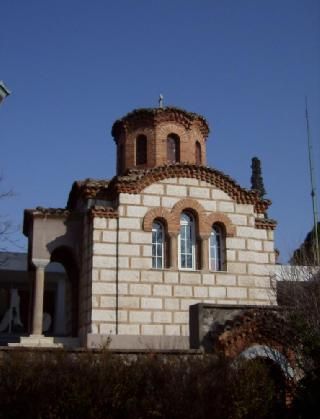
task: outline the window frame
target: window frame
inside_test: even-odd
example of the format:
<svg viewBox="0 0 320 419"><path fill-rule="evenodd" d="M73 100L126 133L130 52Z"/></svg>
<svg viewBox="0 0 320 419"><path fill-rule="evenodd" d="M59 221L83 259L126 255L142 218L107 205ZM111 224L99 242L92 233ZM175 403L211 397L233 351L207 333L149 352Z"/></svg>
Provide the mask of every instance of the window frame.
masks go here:
<svg viewBox="0 0 320 419"><path fill-rule="evenodd" d="M164 224L159 220L155 219L152 224L152 238L151 242L152 248L152 269L164 269L165 265L165 240L166 242L165 229ZM159 243L157 239L158 238L155 234L157 230L156 229L156 225L160 226L161 234L161 242ZM161 253L159 257L158 253L158 249L157 251L159 244L161 247ZM156 260L160 260L160 265L159 267ZM154 247L155 246L156 251L154 254ZM156 262L154 265L154 261ZM156 238L156 240L153 239Z"/></svg>
<svg viewBox="0 0 320 419"><path fill-rule="evenodd" d="M135 160L136 166L146 165L148 160L147 152L148 152L147 138L145 134L140 134L136 137L135 144Z"/></svg>
<svg viewBox="0 0 320 419"><path fill-rule="evenodd" d="M197 140L195 143L195 159L196 165L202 165L202 150L200 142Z"/></svg>
<svg viewBox="0 0 320 419"><path fill-rule="evenodd" d="M179 163L180 161L180 139L178 135L173 133L172 133L167 136L167 140L166 144L167 148L167 160L170 164Z"/></svg>
<svg viewBox="0 0 320 419"><path fill-rule="evenodd" d="M178 238L178 265L179 269L184 270L192 271L196 270L196 230L195 226L196 222L195 217L187 211L183 211L180 216L180 230ZM186 251L187 252L182 253L182 227L186 226L190 228L191 253ZM191 266L182 266L182 256L185 255L186 257L191 255ZM183 216L187 216L189 218L189 222L182 219ZM188 237L184 240L187 242L184 247L186 248L190 246L187 241ZM186 233L186 228L185 231Z"/></svg>
<svg viewBox="0 0 320 419"><path fill-rule="evenodd" d="M211 228L211 231L209 239L209 267L211 271L216 272L221 272L226 271L226 240L225 229L220 224L214 223ZM213 239L215 240L215 243L212 243ZM216 254L213 256L213 252Z"/></svg>

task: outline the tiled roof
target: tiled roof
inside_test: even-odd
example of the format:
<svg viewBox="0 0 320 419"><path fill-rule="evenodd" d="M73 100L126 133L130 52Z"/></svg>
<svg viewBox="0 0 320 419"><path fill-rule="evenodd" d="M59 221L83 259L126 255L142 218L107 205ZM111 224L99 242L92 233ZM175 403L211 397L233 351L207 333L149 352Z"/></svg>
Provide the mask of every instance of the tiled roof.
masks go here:
<svg viewBox="0 0 320 419"><path fill-rule="evenodd" d="M183 124L187 129L194 123L198 123L201 131L205 138L209 135L209 127L207 122L204 117L198 114L186 111L186 110L175 107L165 107L163 108L143 108L134 110L115 122L112 128L112 137L117 138L123 130L129 127L136 127L138 122L139 127L140 125L150 123L159 123L163 121L173 121Z"/></svg>
<svg viewBox="0 0 320 419"><path fill-rule="evenodd" d="M67 208L74 208L78 198L94 198L115 199L119 193L125 193L138 194L146 187L156 182L169 178L182 177L198 179L206 182L225 192L238 203L243 204L250 204L254 205L256 212L264 214L271 203L271 200L260 199L257 191L242 188L238 183L229 176L215 169L203 166L179 163L179 164L164 165L149 169L131 169L123 176L116 176L110 181L88 179L84 181L74 183L70 193ZM272 227L272 223L264 222L265 227L262 227L263 220L259 225L263 228Z"/></svg>
<svg viewBox="0 0 320 419"><path fill-rule="evenodd" d="M76 205L80 196L84 199L95 197L101 194L106 195L107 193L109 182L108 180L100 180L88 178L82 181L75 181L72 186L68 199L67 206L68 209L74 209Z"/></svg>

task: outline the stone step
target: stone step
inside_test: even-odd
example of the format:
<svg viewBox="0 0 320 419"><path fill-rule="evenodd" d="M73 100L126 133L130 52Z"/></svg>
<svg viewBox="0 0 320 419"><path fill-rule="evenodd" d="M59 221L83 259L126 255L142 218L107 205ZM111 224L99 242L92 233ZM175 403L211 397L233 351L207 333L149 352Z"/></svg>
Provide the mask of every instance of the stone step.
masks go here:
<svg viewBox="0 0 320 419"><path fill-rule="evenodd" d="M15 347L42 347L63 348L76 348L80 347L80 342L79 338L59 337L49 337L38 335L29 335L31 336L21 337L18 342L8 342L8 346Z"/></svg>

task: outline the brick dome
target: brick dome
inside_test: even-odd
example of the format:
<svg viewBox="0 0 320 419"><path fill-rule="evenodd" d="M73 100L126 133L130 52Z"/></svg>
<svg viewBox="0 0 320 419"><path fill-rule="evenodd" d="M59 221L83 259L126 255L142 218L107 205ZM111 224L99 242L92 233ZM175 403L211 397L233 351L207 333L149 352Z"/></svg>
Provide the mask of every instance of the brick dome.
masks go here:
<svg viewBox="0 0 320 419"><path fill-rule="evenodd" d="M129 169L135 168L140 169L151 168L165 164L188 163L199 165L206 165L206 142L209 132L209 127L205 119L200 115L177 108L173 107L167 107L163 108L137 109L113 123L112 134L117 146L117 175L122 175Z"/></svg>

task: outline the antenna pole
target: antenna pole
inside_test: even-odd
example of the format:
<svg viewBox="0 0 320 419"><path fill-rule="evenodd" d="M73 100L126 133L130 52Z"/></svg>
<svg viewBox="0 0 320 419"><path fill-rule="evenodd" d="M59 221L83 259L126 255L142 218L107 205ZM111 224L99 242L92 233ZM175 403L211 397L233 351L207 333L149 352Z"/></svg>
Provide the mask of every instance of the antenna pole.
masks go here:
<svg viewBox="0 0 320 419"><path fill-rule="evenodd" d="M311 139L309 123L308 109L307 96L305 99L306 109L305 114L306 118L307 132L308 150L309 164L310 173L311 189L312 205L313 211L314 233L314 248L315 262L318 267L320 264L319 240L318 233L318 221L317 202L316 189L314 172L312 144Z"/></svg>

